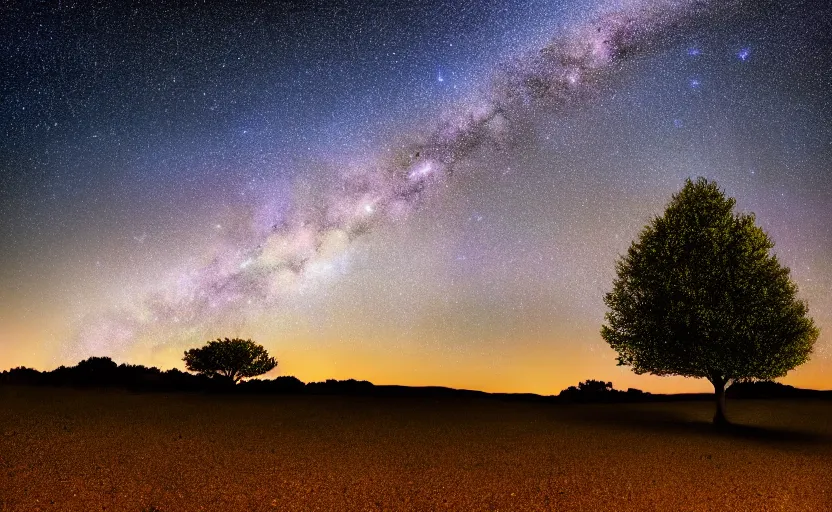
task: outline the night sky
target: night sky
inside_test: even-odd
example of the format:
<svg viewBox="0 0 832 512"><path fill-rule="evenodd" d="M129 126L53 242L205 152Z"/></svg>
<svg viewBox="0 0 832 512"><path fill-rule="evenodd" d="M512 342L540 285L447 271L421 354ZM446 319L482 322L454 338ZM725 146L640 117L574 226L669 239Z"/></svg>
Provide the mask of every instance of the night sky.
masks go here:
<svg viewBox="0 0 832 512"><path fill-rule="evenodd" d="M440 385L495 391L551 393L590 377L656 392L710 390L708 382L635 375L621 367L599 334L617 257L690 176L713 179L770 234L822 333L811 361L782 380L801 387L832 388L832 9L828 2L770 2L722 0L620 0L613 2L563 2L538 0L341 2L181 3L166 8L147 2L63 2L5 2L0 15L0 370L24 364L46 370L96 354L138 364L183 368L182 352L219 336L253 338L280 361L277 373L309 380L350 378L409 385Z"/></svg>

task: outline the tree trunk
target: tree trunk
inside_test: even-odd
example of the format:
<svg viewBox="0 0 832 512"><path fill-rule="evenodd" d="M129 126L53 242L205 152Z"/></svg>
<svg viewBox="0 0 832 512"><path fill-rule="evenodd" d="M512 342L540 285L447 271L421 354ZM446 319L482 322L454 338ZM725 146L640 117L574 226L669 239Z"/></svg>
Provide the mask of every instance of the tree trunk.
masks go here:
<svg viewBox="0 0 832 512"><path fill-rule="evenodd" d="M728 420L725 413L726 409L725 396L725 386L727 380L720 377L716 377L710 380L715 387L716 411L712 421L715 426L725 426L729 424Z"/></svg>

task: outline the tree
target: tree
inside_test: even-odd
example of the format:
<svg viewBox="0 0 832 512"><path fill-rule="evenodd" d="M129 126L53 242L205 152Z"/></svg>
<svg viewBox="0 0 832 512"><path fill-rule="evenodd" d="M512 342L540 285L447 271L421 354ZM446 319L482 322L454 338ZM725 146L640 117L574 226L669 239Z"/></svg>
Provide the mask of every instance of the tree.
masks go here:
<svg viewBox="0 0 832 512"><path fill-rule="evenodd" d="M797 287L771 250L775 244L755 222L754 214L734 214L735 199L726 196L716 183L700 178L695 182L688 179L681 191L673 196L663 215L652 220L616 264L617 277L603 302L609 307L600 335L618 354L618 364L631 367L636 374L675 375L708 379L714 386L717 405L713 423L718 425L728 424L725 414L725 388L733 382L773 379L806 362L819 333L808 313L807 303L796 298Z"/></svg>
<svg viewBox="0 0 832 512"><path fill-rule="evenodd" d="M277 361L269 356L265 348L249 340L224 338L208 342L204 347L191 349L185 352L183 359L188 370L211 377L217 377L227 379L235 384L243 378L252 377L264 374L277 366Z"/></svg>
<svg viewBox="0 0 832 512"><path fill-rule="evenodd" d="M586 381L578 383L578 388L581 392L595 394L599 394L612 392L614 390L613 383L609 382L601 381L591 379Z"/></svg>
<svg viewBox="0 0 832 512"><path fill-rule="evenodd" d="M620 392L614 389L612 382L608 382L590 379L579 383L578 386L571 386L561 391L559 396L566 399L588 402L610 401L616 399Z"/></svg>
<svg viewBox="0 0 832 512"><path fill-rule="evenodd" d="M77 385L96 386L111 386L116 383L117 377L118 364L108 357L95 357L95 356L81 361L73 368L69 368L66 373L70 376L71 381Z"/></svg>

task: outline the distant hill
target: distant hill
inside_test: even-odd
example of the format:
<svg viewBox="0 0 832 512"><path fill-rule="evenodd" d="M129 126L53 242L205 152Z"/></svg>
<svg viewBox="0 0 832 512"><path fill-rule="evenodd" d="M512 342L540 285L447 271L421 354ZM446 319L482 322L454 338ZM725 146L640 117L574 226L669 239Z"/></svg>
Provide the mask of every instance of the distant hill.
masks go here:
<svg viewBox="0 0 832 512"><path fill-rule="evenodd" d="M713 400L713 394L653 394L632 388L625 391L614 389L612 382L588 380L563 390L557 395L540 395L529 393L494 393L434 386L418 387L391 385L375 385L371 382L352 379L305 383L294 377L282 376L272 379L254 379L235 385L174 369L163 371L158 368L116 363L107 357L92 357L71 367L62 366L54 370L45 372L23 367L14 368L0 373L0 385L54 386L88 388L114 388L142 392L213 392L243 394L353 395L395 397L428 397L494 399L513 401L528 401L562 403L608 403ZM737 383L728 388L727 397L734 399L799 398L813 398L832 399L832 392L796 388L774 382L759 382Z"/></svg>

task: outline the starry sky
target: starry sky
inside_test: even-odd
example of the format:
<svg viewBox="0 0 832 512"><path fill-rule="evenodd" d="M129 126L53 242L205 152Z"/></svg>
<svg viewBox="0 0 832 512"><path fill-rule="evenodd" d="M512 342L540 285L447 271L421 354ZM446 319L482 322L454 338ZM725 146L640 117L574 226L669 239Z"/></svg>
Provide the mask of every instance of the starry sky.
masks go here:
<svg viewBox="0 0 832 512"><path fill-rule="evenodd" d="M673 0L559 1L526 0L253 2L217 3L81 2L9 2L0 9L0 270L0 369L26 365L46 370L96 354L163 368L182 367L182 352L216 337L253 338L279 359L278 373L309 380L354 378L389 383L550 394L589 377L656 392L708 391L708 382L669 377L636 376L620 367L599 334L617 257L690 176L713 179L772 236L778 257L788 266L822 333L811 361L782 380L796 386L832 389L832 88L832 7L826 2Z"/></svg>

